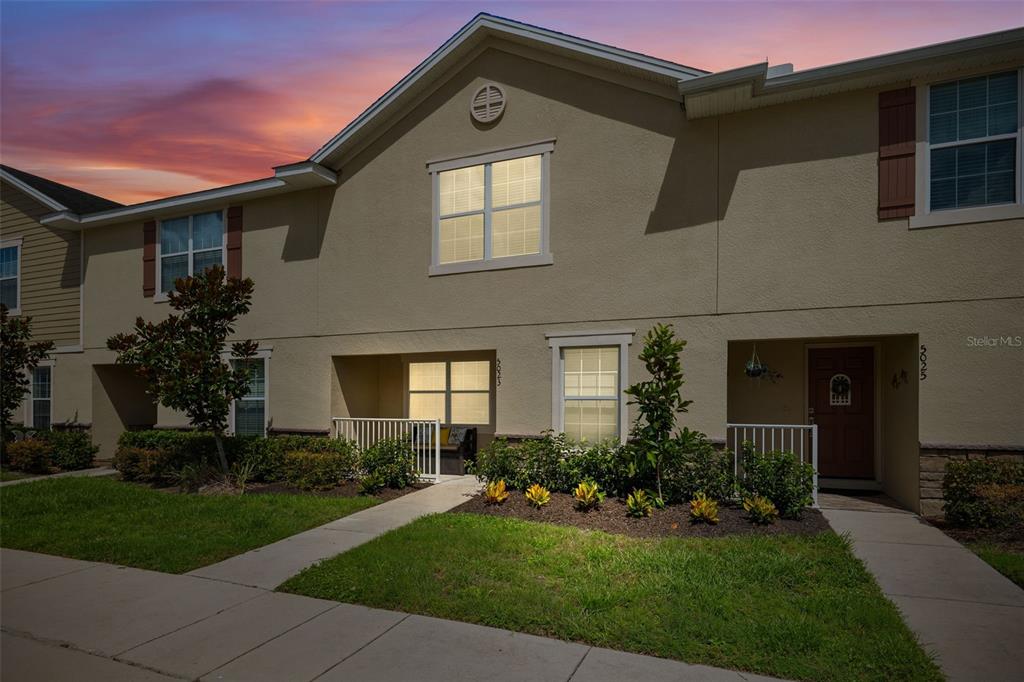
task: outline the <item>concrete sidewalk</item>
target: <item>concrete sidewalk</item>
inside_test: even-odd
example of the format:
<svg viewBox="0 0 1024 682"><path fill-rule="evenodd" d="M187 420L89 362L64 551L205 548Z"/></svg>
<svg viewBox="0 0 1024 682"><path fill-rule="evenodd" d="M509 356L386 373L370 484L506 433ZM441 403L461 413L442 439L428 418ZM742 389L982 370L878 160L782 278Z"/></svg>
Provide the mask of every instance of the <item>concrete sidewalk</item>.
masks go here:
<svg viewBox="0 0 1024 682"><path fill-rule="evenodd" d="M87 469L63 472L56 474L29 477L0 482L0 487L11 486L40 481L63 478L80 477L104 477L117 475L117 471L109 467L104 466Z"/></svg>
<svg viewBox="0 0 1024 682"><path fill-rule="evenodd" d="M173 575L5 549L0 551L0 624L0 678L14 682L139 680L152 682L183 679L259 681L412 680L419 682L470 680L488 681L617 682L624 680L737 682L770 680L761 676L619 652L481 626L279 593L187 575Z"/></svg>
<svg viewBox="0 0 1024 682"><path fill-rule="evenodd" d="M468 500L480 487L480 483L472 476L455 476L426 488L356 513L263 547L193 571L187 575L266 589L273 589L312 564L344 552L427 514L447 511Z"/></svg>
<svg viewBox="0 0 1024 682"><path fill-rule="evenodd" d="M875 576L885 595L898 606L907 624L917 635L927 651L934 653L949 680L985 680L989 682L1024 680L1024 591L964 547L914 514L876 505L871 511L856 511L849 509L823 509L824 514L837 533L850 533L855 553Z"/></svg>

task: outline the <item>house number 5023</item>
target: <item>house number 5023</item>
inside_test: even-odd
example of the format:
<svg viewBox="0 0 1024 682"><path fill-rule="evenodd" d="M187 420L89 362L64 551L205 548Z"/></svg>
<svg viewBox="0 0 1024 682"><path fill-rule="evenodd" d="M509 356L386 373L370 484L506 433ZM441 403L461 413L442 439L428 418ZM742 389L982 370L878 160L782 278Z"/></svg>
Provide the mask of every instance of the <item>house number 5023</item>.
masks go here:
<svg viewBox="0 0 1024 682"><path fill-rule="evenodd" d="M496 358L495 363L495 375L496 387L500 387L502 378L501 367L501 362L500 358Z"/></svg>
<svg viewBox="0 0 1024 682"><path fill-rule="evenodd" d="M924 381L927 377L927 349L925 345L920 345L920 381Z"/></svg>

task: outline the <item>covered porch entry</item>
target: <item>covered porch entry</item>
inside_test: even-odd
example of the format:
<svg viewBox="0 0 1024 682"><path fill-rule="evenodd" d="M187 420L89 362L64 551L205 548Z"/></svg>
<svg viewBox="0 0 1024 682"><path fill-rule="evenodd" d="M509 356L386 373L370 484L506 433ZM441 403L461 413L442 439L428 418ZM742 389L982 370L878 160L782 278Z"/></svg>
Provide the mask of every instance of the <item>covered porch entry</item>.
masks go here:
<svg viewBox="0 0 1024 682"><path fill-rule="evenodd" d="M492 350L464 351L333 356L332 361L332 416L333 436L353 439L364 448L386 438L410 439L417 456L418 465L426 477L464 474L466 462L474 457L478 449L494 440L495 426L496 353Z"/></svg>
<svg viewBox="0 0 1024 682"><path fill-rule="evenodd" d="M816 456L819 489L837 491L882 491L909 509L917 510L919 503L918 384L917 335L871 337L730 340L728 344L728 447L735 448L744 440L758 440L759 449L784 449Z"/></svg>

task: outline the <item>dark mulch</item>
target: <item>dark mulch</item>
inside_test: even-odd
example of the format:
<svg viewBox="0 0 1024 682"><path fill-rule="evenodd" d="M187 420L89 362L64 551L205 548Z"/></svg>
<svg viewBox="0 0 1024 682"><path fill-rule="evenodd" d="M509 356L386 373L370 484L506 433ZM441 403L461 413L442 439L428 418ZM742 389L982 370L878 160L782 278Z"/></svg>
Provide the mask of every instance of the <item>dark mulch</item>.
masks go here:
<svg viewBox="0 0 1024 682"><path fill-rule="evenodd" d="M538 509L529 504L522 493L512 490L508 499L502 505L489 505L485 503L483 495L479 495L451 510L451 512L464 512L517 518L639 537L692 536L697 537L712 537L739 534L761 534L765 535L788 534L811 535L831 529L819 511L807 509L799 520L779 519L774 525L762 526L749 522L742 508L719 504L719 524L691 523L688 505L672 505L661 510L655 509L651 517L638 519L627 516L624 500L608 498L597 508L583 513L576 509L572 495L552 492L550 504Z"/></svg>
<svg viewBox="0 0 1024 682"><path fill-rule="evenodd" d="M341 485L326 490L308 491L290 485L284 482L266 483L256 483L247 485L245 494L284 494L307 495L322 497L356 497L360 495L358 482L348 481ZM402 489L385 488L371 496L385 502L428 487L431 483L423 482L418 482L413 485Z"/></svg>
<svg viewBox="0 0 1024 682"><path fill-rule="evenodd" d="M939 519L934 519L930 521L952 538L965 545L978 544L990 545L1008 552L1024 554L1024 527L997 529L971 528L957 528Z"/></svg>

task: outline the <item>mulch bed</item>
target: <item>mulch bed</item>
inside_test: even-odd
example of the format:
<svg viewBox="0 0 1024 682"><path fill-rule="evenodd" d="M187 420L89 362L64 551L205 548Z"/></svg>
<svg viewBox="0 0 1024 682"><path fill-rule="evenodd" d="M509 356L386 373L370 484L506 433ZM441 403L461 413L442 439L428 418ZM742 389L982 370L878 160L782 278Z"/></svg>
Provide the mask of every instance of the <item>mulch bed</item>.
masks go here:
<svg viewBox="0 0 1024 682"><path fill-rule="evenodd" d="M978 543L991 545L1008 552L1024 554L1024 528L987 529L981 528L973 528L967 529L953 527L942 520L932 519L931 522L953 539L963 544L973 544Z"/></svg>
<svg viewBox="0 0 1024 682"><path fill-rule="evenodd" d="M738 534L776 535L781 534L813 535L831 529L819 510L806 509L799 520L781 519L772 525L764 526L751 523L742 508L719 504L719 524L691 523L688 505L672 505L660 510L656 508L651 517L638 519L627 516L624 500L609 497L597 508L583 513L576 509L572 495L552 492L550 504L538 509L529 504L522 492L510 491L510 496L502 505L487 505L482 493L449 511L454 513L463 512L517 518L530 521L543 522L644 538L657 537L715 537Z"/></svg>

